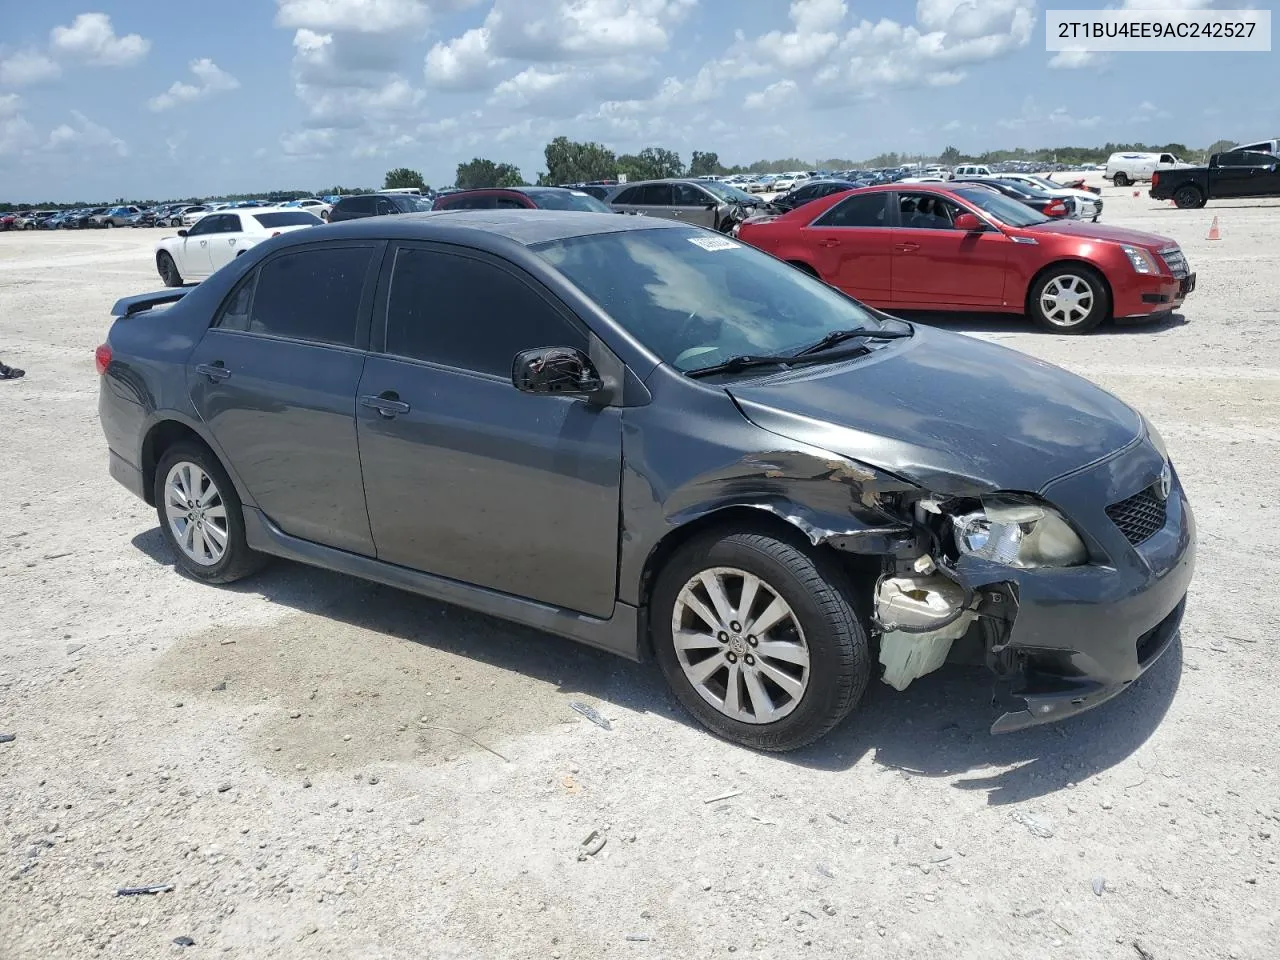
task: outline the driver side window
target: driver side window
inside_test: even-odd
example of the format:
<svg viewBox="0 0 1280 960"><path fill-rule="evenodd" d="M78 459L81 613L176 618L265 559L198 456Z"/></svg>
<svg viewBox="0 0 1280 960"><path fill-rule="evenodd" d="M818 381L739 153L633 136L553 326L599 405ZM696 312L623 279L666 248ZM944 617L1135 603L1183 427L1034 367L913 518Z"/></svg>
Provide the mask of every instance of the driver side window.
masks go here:
<svg viewBox="0 0 1280 960"><path fill-rule="evenodd" d="M945 198L930 194L901 194L899 199L900 224L903 228L918 229L954 229L953 223L956 216L963 212L958 206Z"/></svg>
<svg viewBox="0 0 1280 960"><path fill-rule="evenodd" d="M193 225L188 231L188 237L211 234L217 231L219 223L223 218L216 214L206 214Z"/></svg>
<svg viewBox="0 0 1280 960"><path fill-rule="evenodd" d="M690 184L682 183L672 184L674 195L674 206L705 206L713 201L711 197L698 188Z"/></svg>

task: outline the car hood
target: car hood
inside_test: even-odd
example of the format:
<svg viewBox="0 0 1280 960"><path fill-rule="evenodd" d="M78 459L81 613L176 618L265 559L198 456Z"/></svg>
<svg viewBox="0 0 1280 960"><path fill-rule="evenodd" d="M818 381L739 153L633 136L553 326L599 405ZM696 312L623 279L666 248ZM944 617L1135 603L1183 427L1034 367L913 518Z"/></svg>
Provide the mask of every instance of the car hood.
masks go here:
<svg viewBox="0 0 1280 960"><path fill-rule="evenodd" d="M971 337L917 326L913 338L895 341L871 355L848 362L814 365L761 379L727 383L726 388L749 420L772 433L840 454L908 479L936 493L961 495L994 490L1036 492L1063 475L1110 456L1143 434L1142 416L1114 396L1082 378L1025 354Z"/></svg>
<svg viewBox="0 0 1280 960"><path fill-rule="evenodd" d="M1030 236L1047 233L1066 234L1082 238L1109 241L1154 249L1159 249L1174 245L1177 241L1158 235L1114 226L1066 220L1054 220L1025 229L1025 235Z"/></svg>

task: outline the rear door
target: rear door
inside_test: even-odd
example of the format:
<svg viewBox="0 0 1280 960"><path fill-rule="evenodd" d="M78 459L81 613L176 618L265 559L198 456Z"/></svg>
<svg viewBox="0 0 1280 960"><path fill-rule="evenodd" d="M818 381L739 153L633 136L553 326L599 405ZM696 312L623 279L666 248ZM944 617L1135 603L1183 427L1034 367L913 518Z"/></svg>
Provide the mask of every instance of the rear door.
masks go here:
<svg viewBox="0 0 1280 960"><path fill-rule="evenodd" d="M801 231L803 245L823 279L857 298L873 305L884 305L890 302L893 247L893 230L889 212L889 192L852 194L830 208Z"/></svg>
<svg viewBox="0 0 1280 960"><path fill-rule="evenodd" d="M675 212L673 208L674 196L671 183L659 183L643 184L639 189L639 201L634 206L636 210L650 216L656 216L675 220Z"/></svg>
<svg viewBox="0 0 1280 960"><path fill-rule="evenodd" d="M372 532L380 560L599 617L612 614L616 590L622 430L620 409L595 407L581 399L522 393L512 385L513 358L521 350L551 346L588 347L588 333L545 288L506 262L477 252L424 243L402 243L396 251L390 277L383 280L378 299L373 346L358 392L358 435Z"/></svg>
<svg viewBox="0 0 1280 960"><path fill-rule="evenodd" d="M355 425L355 393L365 362L369 315L383 243L327 242L275 253L239 284L190 358L187 375L192 403L263 515L288 535L368 556L374 553L365 504Z"/></svg>
<svg viewBox="0 0 1280 960"><path fill-rule="evenodd" d="M897 194L898 225L893 231L892 291L891 300L895 306L923 309L958 307L1002 306L1009 244L1007 237L1000 231L973 232L955 229L954 218L967 210L948 198L933 193L902 191Z"/></svg>

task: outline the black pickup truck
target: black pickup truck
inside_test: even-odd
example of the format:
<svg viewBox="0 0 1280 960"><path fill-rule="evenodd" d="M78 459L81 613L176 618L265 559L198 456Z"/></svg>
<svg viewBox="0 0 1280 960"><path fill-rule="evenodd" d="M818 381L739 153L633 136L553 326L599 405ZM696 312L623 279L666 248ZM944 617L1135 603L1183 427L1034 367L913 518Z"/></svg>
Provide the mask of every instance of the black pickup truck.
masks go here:
<svg viewBox="0 0 1280 960"><path fill-rule="evenodd" d="M1202 208L1210 200L1233 198L1280 197L1280 157L1268 153L1234 150L1211 155L1207 166L1159 170L1154 173L1148 196L1160 200L1172 199L1178 208Z"/></svg>

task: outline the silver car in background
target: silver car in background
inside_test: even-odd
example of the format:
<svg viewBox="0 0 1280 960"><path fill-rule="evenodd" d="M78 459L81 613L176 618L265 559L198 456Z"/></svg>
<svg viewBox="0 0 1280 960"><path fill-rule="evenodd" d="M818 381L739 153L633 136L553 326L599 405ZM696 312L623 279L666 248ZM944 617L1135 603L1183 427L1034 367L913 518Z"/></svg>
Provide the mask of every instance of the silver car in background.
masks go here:
<svg viewBox="0 0 1280 960"><path fill-rule="evenodd" d="M735 225L748 217L760 203L760 199L730 185L716 181L675 179L644 181L624 185L614 193L608 203L619 212L661 217L729 233Z"/></svg>

